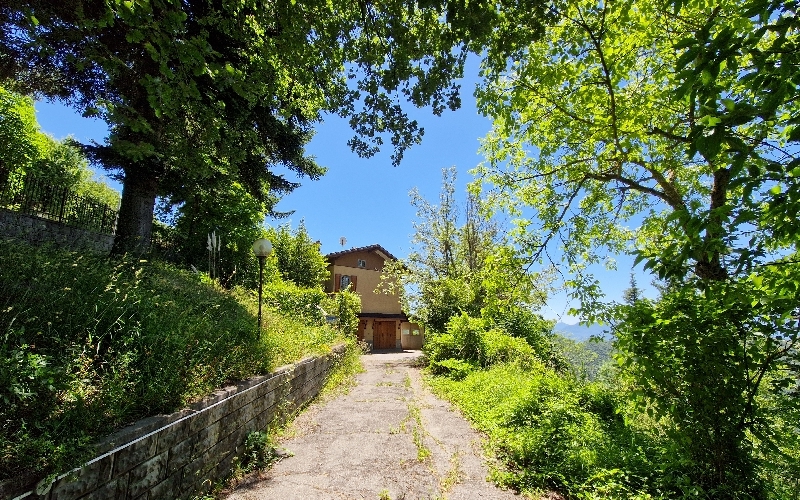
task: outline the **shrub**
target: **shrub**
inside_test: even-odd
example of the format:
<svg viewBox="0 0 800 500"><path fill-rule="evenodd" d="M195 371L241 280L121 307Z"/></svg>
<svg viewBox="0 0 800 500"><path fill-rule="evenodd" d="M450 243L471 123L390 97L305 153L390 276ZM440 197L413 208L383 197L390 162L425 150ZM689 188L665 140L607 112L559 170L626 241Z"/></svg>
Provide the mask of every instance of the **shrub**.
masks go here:
<svg viewBox="0 0 800 500"><path fill-rule="evenodd" d="M482 342L485 353L486 365L491 365L519 360L522 361L530 361L534 356L534 350L524 339L514 337L501 330L493 329L482 333Z"/></svg>
<svg viewBox="0 0 800 500"><path fill-rule="evenodd" d="M283 280L292 282L302 288L316 288L323 284L329 277L328 264L325 258L320 252L319 244L313 241L308 234L302 219L297 229L293 231L288 223L274 228L268 228L267 237L272 243L278 270Z"/></svg>
<svg viewBox="0 0 800 500"><path fill-rule="evenodd" d="M571 377L563 377L535 359L523 367L518 363L501 363L484 370L471 370L463 377L434 377L429 381L436 392L454 402L477 428L487 433L490 447L506 467L492 471L493 479L501 485L529 492L556 489L572 498L630 498L656 492L659 485L651 481L656 469L653 461L658 447L645 435L630 427L620 414L624 408L618 394L600 384L582 384Z"/></svg>
<svg viewBox="0 0 800 500"><path fill-rule="evenodd" d="M554 321L544 319L541 315L535 313L527 308L515 306L509 306L502 308L495 308L486 311L483 317L489 324L506 332L511 336L523 339L533 348L536 356L547 362L553 355Z"/></svg>
<svg viewBox="0 0 800 500"><path fill-rule="evenodd" d="M458 359L447 358L442 360L432 361L429 366L433 374L443 374L455 380L461 380L475 370L479 368L475 362L470 362Z"/></svg>
<svg viewBox="0 0 800 500"><path fill-rule="evenodd" d="M361 311L361 300L359 295L346 289L322 300L322 307L327 313L336 315L339 328L342 333L350 335L355 335L357 331L359 319L359 314Z"/></svg>
<svg viewBox="0 0 800 500"><path fill-rule="evenodd" d="M322 303L327 295L319 288L302 288L291 282L273 281L264 285L263 290L263 300L266 305L289 317L300 319L320 326L325 320L322 307Z"/></svg>
<svg viewBox="0 0 800 500"><path fill-rule="evenodd" d="M703 292L687 287L666 291L657 303L644 299L624 308L626 319L616 330L622 372L634 380L642 407L670 421L669 432L693 485L717 498L732 498L742 495L764 497L763 485L758 482L756 455L748 434L764 437L765 446L774 439L766 422L760 392L772 392L765 381L775 378L778 397L782 394L781 386L786 388L796 385L796 372L791 369L792 360L784 358L797 338L796 318L788 314L783 317L771 308L788 298L768 293L762 296L748 282L709 283ZM791 304L796 304L796 299L789 297Z"/></svg>
<svg viewBox="0 0 800 500"><path fill-rule="evenodd" d="M423 350L432 370L436 373L440 373L436 367L438 362L448 359L455 359L459 357L460 353L460 347L457 343L455 337L449 333L442 333L428 332L425 343L423 346Z"/></svg>
<svg viewBox="0 0 800 500"><path fill-rule="evenodd" d="M502 362L532 359L534 355L532 347L523 339L513 337L501 330L495 329L486 329L484 320L477 318L473 318L464 313L451 318L447 325L447 334L432 334L428 336L424 348L428 359L434 372L438 374L443 366L440 362L448 359L461 360L477 366L483 367Z"/></svg>

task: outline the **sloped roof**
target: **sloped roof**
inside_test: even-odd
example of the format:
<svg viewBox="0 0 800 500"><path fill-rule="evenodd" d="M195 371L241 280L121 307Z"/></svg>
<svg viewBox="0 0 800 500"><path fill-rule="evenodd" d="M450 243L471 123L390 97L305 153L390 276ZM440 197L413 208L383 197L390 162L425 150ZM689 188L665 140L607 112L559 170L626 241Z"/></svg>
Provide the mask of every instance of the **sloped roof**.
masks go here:
<svg viewBox="0 0 800 500"><path fill-rule="evenodd" d="M375 244L367 246L354 248L328 254L324 257L330 261L337 258L351 253L362 252L378 252L385 260L399 260L379 244Z"/></svg>

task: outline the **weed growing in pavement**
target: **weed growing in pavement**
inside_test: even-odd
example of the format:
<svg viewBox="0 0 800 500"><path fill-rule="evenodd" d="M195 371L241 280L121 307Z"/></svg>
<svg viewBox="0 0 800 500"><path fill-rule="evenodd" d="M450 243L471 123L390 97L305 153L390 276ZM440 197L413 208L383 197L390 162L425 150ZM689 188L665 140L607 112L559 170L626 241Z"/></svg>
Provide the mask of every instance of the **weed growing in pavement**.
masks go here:
<svg viewBox="0 0 800 500"><path fill-rule="evenodd" d="M450 461L451 466L447 473L440 481L440 496L444 497L456 484L460 483L463 476L463 471L461 467L461 453L457 450L452 454Z"/></svg>

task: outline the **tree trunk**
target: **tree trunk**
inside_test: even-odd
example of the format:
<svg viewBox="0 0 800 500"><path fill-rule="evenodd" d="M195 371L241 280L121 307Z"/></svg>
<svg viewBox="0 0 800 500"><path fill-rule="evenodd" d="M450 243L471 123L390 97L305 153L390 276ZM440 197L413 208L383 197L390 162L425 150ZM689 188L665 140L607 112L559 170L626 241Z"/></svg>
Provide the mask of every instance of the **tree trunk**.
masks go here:
<svg viewBox="0 0 800 500"><path fill-rule="evenodd" d="M110 255L122 255L128 253L136 255L142 255L148 253L150 248L155 201L158 189L158 182L156 177L148 172L133 167L126 169L116 234Z"/></svg>
<svg viewBox="0 0 800 500"><path fill-rule="evenodd" d="M721 168L714 171L714 179L712 185L709 216L704 242L703 254L698 257L694 272L702 279L717 281L725 280L729 274L722 264L721 254L718 249L725 234L721 215L716 211L723 208L727 202L727 193L730 180L730 168ZM708 247L714 248L710 256L705 252Z"/></svg>

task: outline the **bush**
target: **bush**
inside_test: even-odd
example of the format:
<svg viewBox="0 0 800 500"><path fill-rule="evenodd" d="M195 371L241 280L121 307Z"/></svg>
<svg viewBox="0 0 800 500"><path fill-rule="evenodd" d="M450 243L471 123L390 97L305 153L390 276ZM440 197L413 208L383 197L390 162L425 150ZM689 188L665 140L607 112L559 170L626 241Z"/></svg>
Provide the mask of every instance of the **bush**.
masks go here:
<svg viewBox="0 0 800 500"><path fill-rule="evenodd" d="M266 305L289 317L319 325L324 324L325 320L322 304L327 295L319 288L302 288L291 282L273 281L263 286L263 300Z"/></svg>
<svg viewBox="0 0 800 500"><path fill-rule="evenodd" d="M339 328L342 333L349 335L355 335L357 331L359 319L359 314L361 311L361 300L359 295L346 289L324 299L322 303L322 307L327 313L336 315Z"/></svg>
<svg viewBox="0 0 800 500"><path fill-rule="evenodd" d="M440 362L448 359L461 360L481 367L485 367L496 363L532 359L534 355L533 350L529 344L523 339L513 337L503 331L496 329L486 329L484 321L478 318L473 318L464 313L451 318L447 325L447 333L443 334L434 333L429 335L423 348L434 372L438 374L443 366Z"/></svg>
<svg viewBox="0 0 800 500"><path fill-rule="evenodd" d="M291 282L302 288L314 288L319 287L329 278L328 263L320 251L319 243L313 241L308 234L302 219L297 229L293 231L288 223L274 228L267 229L267 238L272 242L278 270L283 280Z"/></svg>
<svg viewBox="0 0 800 500"><path fill-rule="evenodd" d="M511 336L523 339L533 348L537 357L544 361L548 361L553 355L554 321L548 320L528 309L516 306L509 306L502 308L494 308L483 315L484 320L489 324L506 332Z"/></svg>
<svg viewBox="0 0 800 500"><path fill-rule="evenodd" d="M570 377L564 377L537 361L532 361L525 367L512 363L497 364L486 370L471 370L462 377L434 377L429 381L436 392L454 402L479 430L487 433L490 446L506 467L492 471L493 479L501 485L530 493L555 489L570 497L583 498L627 498L657 494L658 484L652 481L656 468L652 460L658 447L644 435L631 428L620 415L623 409L619 396L610 389L599 384L582 384Z"/></svg>
<svg viewBox="0 0 800 500"><path fill-rule="evenodd" d="M429 366L432 373L439 374L443 374L455 380L461 380L474 371L479 368L475 362L470 362L457 359L450 358L436 361L432 361Z"/></svg>
<svg viewBox="0 0 800 500"><path fill-rule="evenodd" d="M764 424L765 420L759 392L769 390L759 382L774 377L794 386L797 380L784 378L790 371L776 361L790 343L781 340L784 332L774 330L780 316L770 313L770 305L784 298L769 296L761 300L753 300L753 292L746 283L709 284L707 289L701 292L688 287L667 291L658 302L642 300L624 308L627 320L617 328L617 346L623 373L636 382L641 406L670 421L669 431L689 475L692 484L717 498L732 498L744 495L762 499L766 495L758 479L756 458L748 433L767 437L770 430ZM788 331L796 332L796 318L788 317L784 320Z"/></svg>

